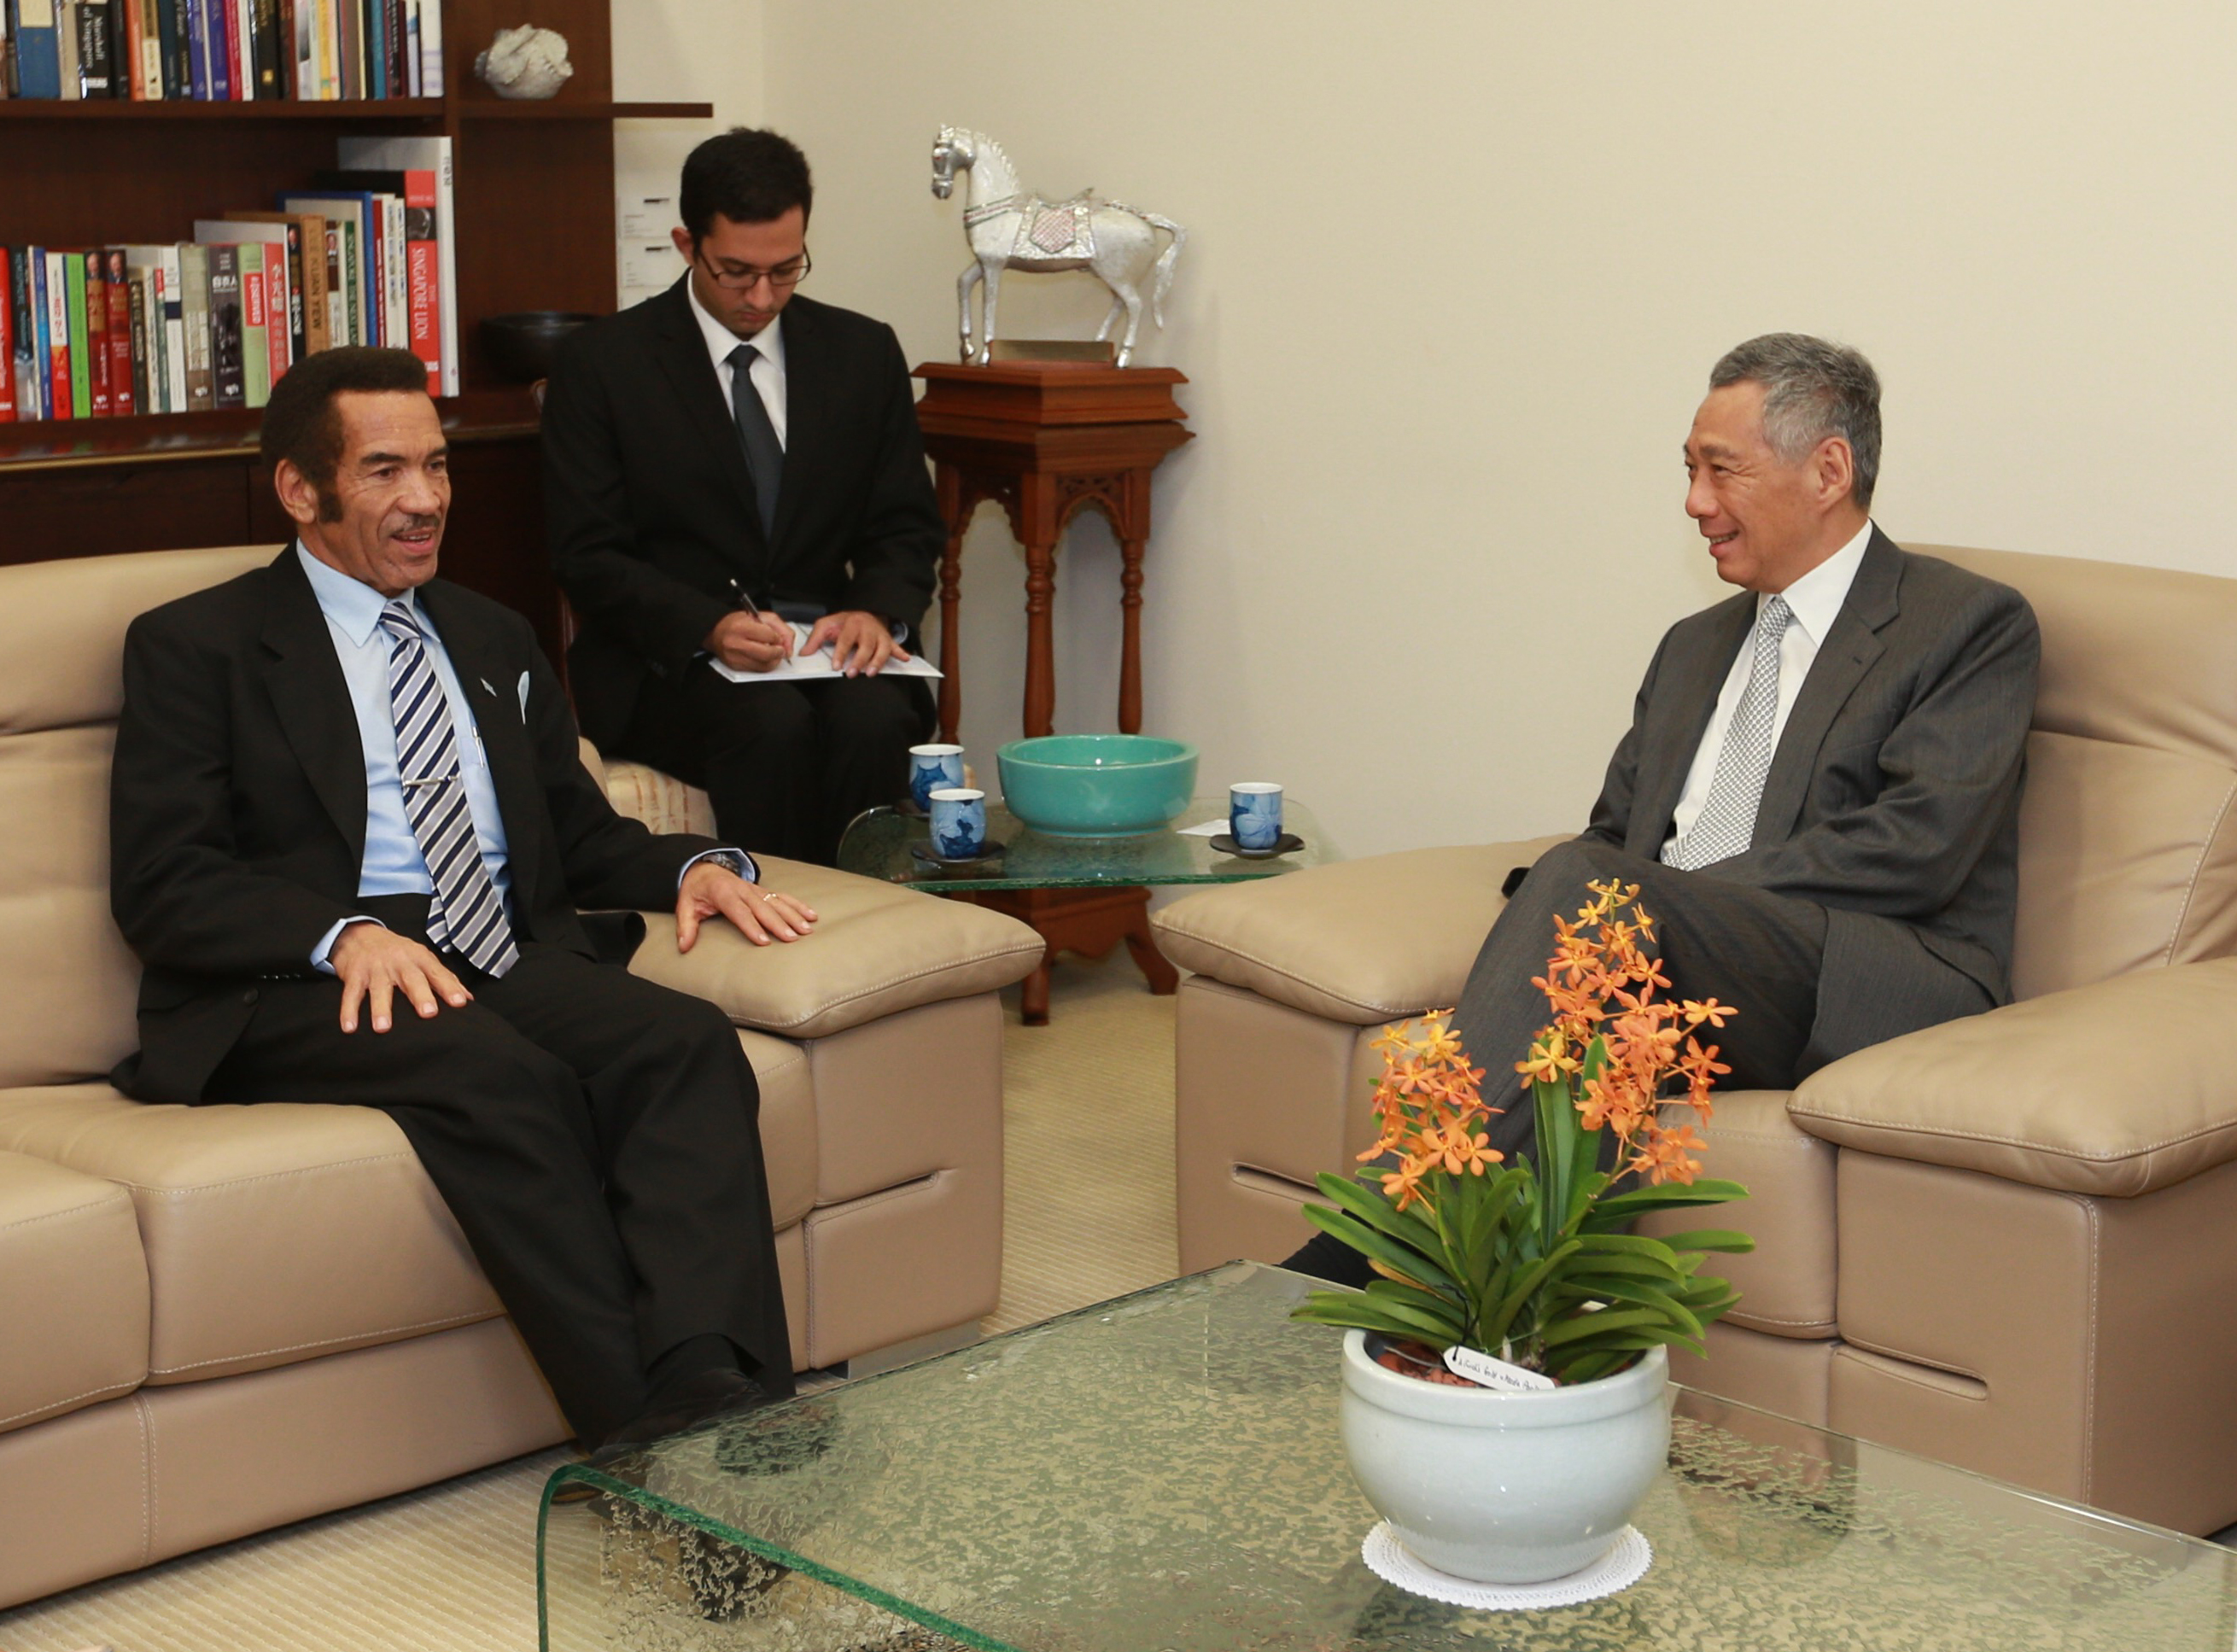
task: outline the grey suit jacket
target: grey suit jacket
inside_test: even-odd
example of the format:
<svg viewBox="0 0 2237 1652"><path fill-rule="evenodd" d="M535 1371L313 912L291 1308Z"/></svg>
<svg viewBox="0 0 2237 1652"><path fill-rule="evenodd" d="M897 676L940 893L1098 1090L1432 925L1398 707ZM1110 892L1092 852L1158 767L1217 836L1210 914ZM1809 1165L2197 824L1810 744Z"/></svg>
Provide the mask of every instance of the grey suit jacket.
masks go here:
<svg viewBox="0 0 2237 1652"><path fill-rule="evenodd" d="M1749 850L1699 874L1814 903L1828 910L1828 931L1816 1019L1804 1070L1970 1009L1953 969L2000 1004L2009 1001L2016 881L2017 813L2041 650L2034 614L2018 592L1940 560L1904 552L1875 528L1849 593L1795 701L1769 769ZM1586 834L1649 858L1658 855L1721 686L1753 625L1756 598L1745 592L1677 623L1664 637L1638 694L1633 725L1615 753Z"/></svg>

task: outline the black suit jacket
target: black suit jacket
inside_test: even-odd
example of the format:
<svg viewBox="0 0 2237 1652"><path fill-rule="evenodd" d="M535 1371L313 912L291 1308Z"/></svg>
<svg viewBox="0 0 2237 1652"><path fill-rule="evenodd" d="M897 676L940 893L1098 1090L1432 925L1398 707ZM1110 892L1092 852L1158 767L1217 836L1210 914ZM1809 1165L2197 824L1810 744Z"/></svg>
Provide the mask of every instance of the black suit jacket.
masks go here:
<svg viewBox="0 0 2237 1652"><path fill-rule="evenodd" d="M890 326L797 295L782 313L788 398L786 456L772 538L763 534L750 472L687 294L688 274L664 294L581 329L566 342L551 374L543 415L546 520L556 572L581 626L570 655L571 685L584 727L594 743L609 747L622 736L646 671L679 676L741 591L763 608L782 601L867 610L914 629L924 617L946 536L927 469L905 357Z"/></svg>
<svg viewBox="0 0 2237 1652"><path fill-rule="evenodd" d="M122 1086L146 1101L195 1101L253 1014L259 978L309 977L311 950L336 922L356 912L368 807L361 740L345 679L323 615L292 546L269 566L142 614L127 631L123 696L111 781L112 912L145 967L140 995L141 1056L119 1070ZM583 767L564 694L522 616L439 578L420 589L421 600L474 707L507 836L517 938L596 956L576 908L672 908L683 865L714 842L682 834L658 837L615 812ZM531 683L525 713L517 689L524 672Z"/></svg>
<svg viewBox="0 0 2237 1652"><path fill-rule="evenodd" d="M2041 648L2034 614L2018 592L1939 560L1904 552L1875 528L1849 593L1794 702L1766 778L1749 851L1699 873L1812 902L1830 913L1818 1004L1805 1070L1948 1016L1946 982L1933 960L1962 972L1998 1004L2008 1003L2016 885L2017 815ZM1633 725L1613 758L1587 833L1642 856L1658 856L1720 688L1754 624L1756 597L1745 592L1679 622L1665 635L1638 694Z"/></svg>

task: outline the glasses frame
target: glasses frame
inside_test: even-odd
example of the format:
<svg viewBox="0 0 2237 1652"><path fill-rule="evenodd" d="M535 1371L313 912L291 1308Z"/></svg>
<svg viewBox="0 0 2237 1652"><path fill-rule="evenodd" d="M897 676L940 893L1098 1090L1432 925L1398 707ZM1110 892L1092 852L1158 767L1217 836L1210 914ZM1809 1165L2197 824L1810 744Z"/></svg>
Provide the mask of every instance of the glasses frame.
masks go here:
<svg viewBox="0 0 2237 1652"><path fill-rule="evenodd" d="M812 270L812 259L805 244L800 256L798 271L788 279L781 279L777 269L751 270L742 273L718 269L705 255L699 242L694 240L694 257L705 269L716 286L723 291L740 293L749 293L764 280L769 282L773 292L788 292L796 287Z"/></svg>

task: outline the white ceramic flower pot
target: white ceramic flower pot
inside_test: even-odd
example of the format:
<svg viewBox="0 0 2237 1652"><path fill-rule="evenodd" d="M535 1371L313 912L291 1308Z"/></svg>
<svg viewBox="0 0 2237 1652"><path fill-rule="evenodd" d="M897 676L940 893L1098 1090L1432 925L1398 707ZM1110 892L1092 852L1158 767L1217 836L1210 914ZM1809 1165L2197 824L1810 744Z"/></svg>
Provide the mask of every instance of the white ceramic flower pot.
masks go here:
<svg viewBox="0 0 2237 1652"><path fill-rule="evenodd" d="M1435 1385L1386 1370L1369 1358L1364 1333L1352 1329L1344 1337L1341 1427L1350 1469L1369 1500L1414 1556L1441 1571L1481 1583L1531 1583L1563 1576L1592 1564L1611 1548L1666 1459L1670 1431L1666 1352L1657 1347L1627 1372L1576 1385L1521 1393Z"/></svg>

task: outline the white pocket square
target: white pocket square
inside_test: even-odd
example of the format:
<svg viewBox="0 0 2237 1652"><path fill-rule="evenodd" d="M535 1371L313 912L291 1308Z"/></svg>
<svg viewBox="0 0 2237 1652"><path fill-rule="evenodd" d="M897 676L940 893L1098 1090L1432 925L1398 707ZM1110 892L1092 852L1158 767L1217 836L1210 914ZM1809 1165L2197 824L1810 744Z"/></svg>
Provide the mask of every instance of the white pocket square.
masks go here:
<svg viewBox="0 0 2237 1652"><path fill-rule="evenodd" d="M522 721L525 724L531 681L530 674L525 670L520 675L518 685L518 695Z"/></svg>

